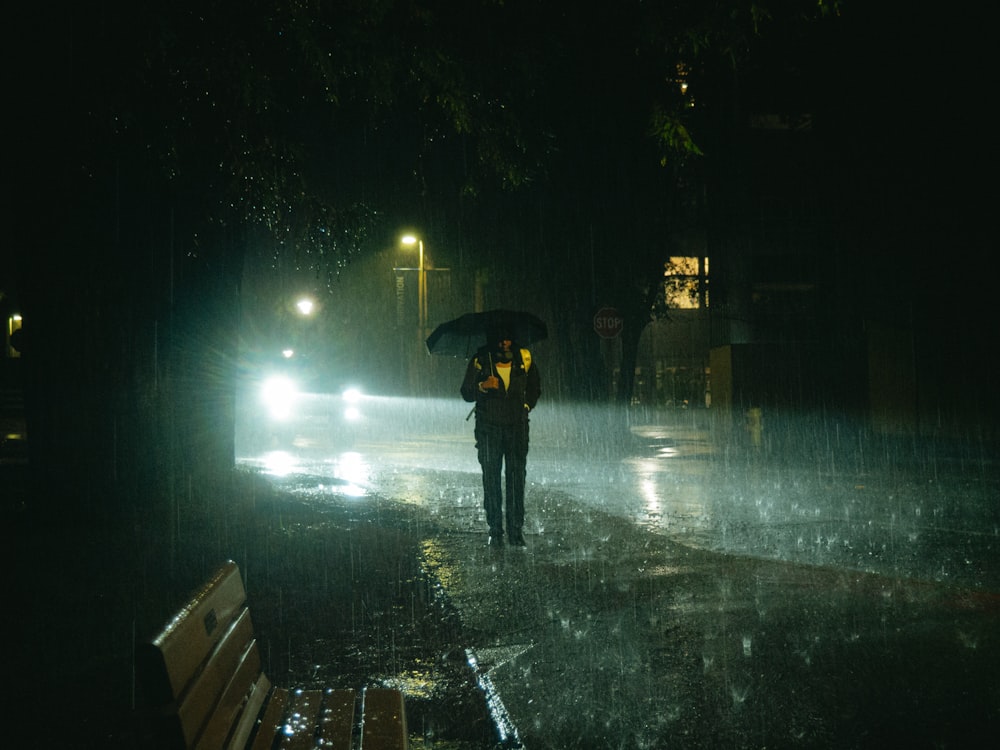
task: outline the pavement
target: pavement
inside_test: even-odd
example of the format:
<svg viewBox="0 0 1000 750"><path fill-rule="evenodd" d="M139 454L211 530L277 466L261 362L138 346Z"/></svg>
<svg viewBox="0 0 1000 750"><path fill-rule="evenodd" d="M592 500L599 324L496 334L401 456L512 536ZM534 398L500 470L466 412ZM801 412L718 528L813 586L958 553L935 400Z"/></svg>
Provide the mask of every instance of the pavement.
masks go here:
<svg viewBox="0 0 1000 750"><path fill-rule="evenodd" d="M973 451L881 444L815 451L769 450L767 445L718 444L702 425L651 420L631 427L635 442L624 451L594 450L572 461L544 429L534 435L529 464L527 547L487 547L476 466L443 459L448 438L438 426L404 441L416 447L437 439L432 457L404 446L391 471L370 477L369 488L409 515L405 525L419 530L420 567L432 590L459 622L450 654L465 654L493 713L499 745L532 748L771 748L978 747L1000 729L1000 493L995 462Z"/></svg>
<svg viewBox="0 0 1000 750"><path fill-rule="evenodd" d="M529 462L527 547L487 548L476 467L464 435L447 435L433 422L418 420L392 444L369 445L374 454L397 453L356 482L328 461L266 481L248 465L231 480L191 487L170 506L123 509L120 517L64 524L43 512L7 514L5 591L11 592L5 617L12 649L4 698L15 739L60 736L76 747L148 747L131 666L135 641L155 631L221 559L233 558L243 571L269 674L277 684L302 687L383 684L405 689L412 748L760 748L989 747L1000 726L1000 593L995 466L987 460L922 453L918 460L830 466L835 454L826 452L816 461L719 446L699 428L651 421L632 427L637 442L623 453L591 452L569 467L557 438L537 430Z"/></svg>

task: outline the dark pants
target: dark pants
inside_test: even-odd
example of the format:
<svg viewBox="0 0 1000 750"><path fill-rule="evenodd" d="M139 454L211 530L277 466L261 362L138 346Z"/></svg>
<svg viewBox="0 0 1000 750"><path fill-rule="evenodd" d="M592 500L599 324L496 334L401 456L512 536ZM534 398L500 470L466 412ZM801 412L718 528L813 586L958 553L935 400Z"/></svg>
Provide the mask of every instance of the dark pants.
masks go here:
<svg viewBox="0 0 1000 750"><path fill-rule="evenodd" d="M504 527L502 512L501 470L504 470L506 482L506 526L508 533L519 532L523 526L526 461L528 450L528 419L514 425L476 424L475 435L478 458L483 473L484 505L488 525L492 533L501 534Z"/></svg>

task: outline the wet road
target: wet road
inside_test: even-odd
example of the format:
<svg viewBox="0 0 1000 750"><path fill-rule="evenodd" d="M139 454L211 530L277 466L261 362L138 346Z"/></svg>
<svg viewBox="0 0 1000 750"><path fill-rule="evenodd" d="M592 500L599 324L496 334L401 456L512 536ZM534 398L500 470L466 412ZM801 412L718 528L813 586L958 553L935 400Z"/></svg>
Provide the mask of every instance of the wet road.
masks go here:
<svg viewBox="0 0 1000 750"><path fill-rule="evenodd" d="M996 466L985 460L904 456L853 446L816 450L803 461L727 444L686 416L640 420L626 434L601 412L553 406L535 413L529 469L527 548L486 548L478 471L463 403L369 399L359 423L340 423L335 405L323 404L323 418L303 425L287 441L245 451L244 463L271 474L316 509L387 498L418 519L420 566L462 621L462 642L453 651L474 658L510 740L530 748L791 747L971 747L1000 728L1000 582ZM811 435L816 446L828 436Z"/></svg>

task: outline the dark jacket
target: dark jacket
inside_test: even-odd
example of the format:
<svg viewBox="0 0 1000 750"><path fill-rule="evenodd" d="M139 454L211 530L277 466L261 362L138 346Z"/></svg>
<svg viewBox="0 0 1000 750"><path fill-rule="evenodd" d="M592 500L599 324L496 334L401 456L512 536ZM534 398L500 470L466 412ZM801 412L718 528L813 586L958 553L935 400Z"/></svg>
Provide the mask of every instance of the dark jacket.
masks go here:
<svg viewBox="0 0 1000 750"><path fill-rule="evenodd" d="M514 349L509 388L505 388L501 378L499 389L485 392L479 391L479 384L492 374L500 378L495 365L496 354L488 348L482 348L469 362L461 388L461 394L465 401L476 403L476 419L493 424L514 424L527 418L528 412L534 408L540 395L540 379L537 367L531 360L530 352L526 349Z"/></svg>

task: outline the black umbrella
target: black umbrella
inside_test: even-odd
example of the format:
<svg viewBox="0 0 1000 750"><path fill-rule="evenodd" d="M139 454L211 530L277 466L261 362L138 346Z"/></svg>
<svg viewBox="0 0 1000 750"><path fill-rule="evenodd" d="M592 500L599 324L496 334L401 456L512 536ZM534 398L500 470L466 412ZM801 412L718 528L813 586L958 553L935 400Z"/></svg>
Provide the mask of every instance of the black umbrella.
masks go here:
<svg viewBox="0 0 1000 750"><path fill-rule="evenodd" d="M426 343L429 353L436 355L460 357L470 357L481 347L487 344L489 335L504 332L510 334L514 343L520 346L527 346L547 337L547 328L545 323L534 315L526 312L496 309L488 311L475 313L468 313L438 326L427 339Z"/></svg>

